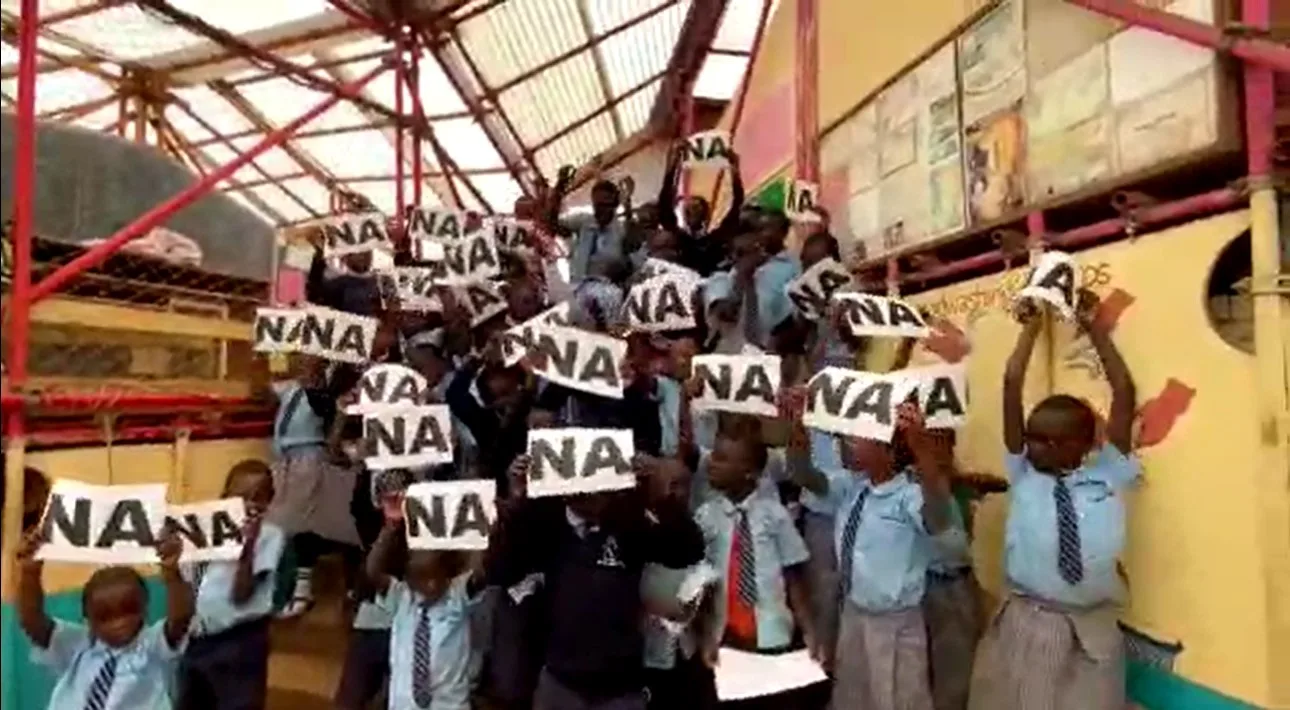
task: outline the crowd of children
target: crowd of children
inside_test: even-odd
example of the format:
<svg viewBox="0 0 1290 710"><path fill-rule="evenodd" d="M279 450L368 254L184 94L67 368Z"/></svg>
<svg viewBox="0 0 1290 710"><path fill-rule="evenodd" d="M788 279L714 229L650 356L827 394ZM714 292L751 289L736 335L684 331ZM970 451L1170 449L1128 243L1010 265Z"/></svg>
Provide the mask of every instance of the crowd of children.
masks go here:
<svg viewBox="0 0 1290 710"><path fill-rule="evenodd" d="M438 312L403 312L383 293L368 254L347 256L332 275L320 251L308 297L337 309L382 318L373 360L402 363L418 371L452 413L455 461L423 470L364 470L361 427L344 413L360 372L302 357L279 387L272 467L248 461L229 472L224 493L245 500L248 513L243 551L236 561L180 565L175 535L164 533L158 549L167 598L165 621L144 627L147 587L130 567L99 568L84 589L85 625L51 621L43 609L39 534L29 534L21 551L20 620L40 659L61 675L50 708L97 710L188 708L251 710L265 707L270 619L306 614L314 601L310 573L318 555L340 550L352 563L353 628L334 707L407 709L666 710L717 707L859 710L1117 710L1125 705L1120 640L1115 622L1125 512L1118 493L1139 475L1130 440L1134 385L1110 338L1082 303L1080 321L1101 356L1114 397L1103 437L1090 406L1072 396L1050 396L1025 415L1022 392L1026 369L1044 320L1032 303L1017 308L1021 334L1003 377L1003 424L1011 497L1005 558L1009 593L991 619L982 619L969 549L967 515L951 492L964 478L955 467L952 432L927 427L917 406L902 403L891 442L806 431L800 419L806 377L828 364L860 369L866 344L831 317L809 322L798 314L784 287L814 263L839 254L823 223L805 235L799 257L784 246L792 224L781 212L745 205L736 169L730 213L712 230L708 202L693 196L674 214L679 158L673 158L659 202L631 209L631 182L595 184L591 215L559 217L573 173L563 169L555 186L515 210L569 241L571 325L627 338L624 397L610 400L534 378L534 356L508 368L502 361L497 333L554 305L549 240L537 236L536 258L508 257L505 313L474 328L447 291ZM577 426L631 430L638 486L628 491L529 499L527 437L530 429ZM401 494L411 482L463 478L496 480L499 514L485 553L407 549ZM754 350L779 354L784 364L778 421L691 410L690 358L699 352L744 353ZM676 263L705 276L696 327L668 333L624 333L619 314L633 275L647 257ZM770 656L804 650L828 672L829 681L775 696L720 702L714 678L724 648Z"/></svg>

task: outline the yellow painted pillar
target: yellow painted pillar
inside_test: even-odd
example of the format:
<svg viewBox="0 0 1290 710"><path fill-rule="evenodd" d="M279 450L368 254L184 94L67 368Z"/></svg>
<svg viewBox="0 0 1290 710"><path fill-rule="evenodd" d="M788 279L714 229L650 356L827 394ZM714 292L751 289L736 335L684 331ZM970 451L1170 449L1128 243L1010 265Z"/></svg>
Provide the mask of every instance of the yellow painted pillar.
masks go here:
<svg viewBox="0 0 1290 710"><path fill-rule="evenodd" d="M13 436L8 439L5 446L3 527L3 549L0 553L2 564L0 571L2 578L2 599L9 604L17 595L17 580L14 557L15 550L22 533L21 527L24 499L24 457L26 440L24 436Z"/></svg>

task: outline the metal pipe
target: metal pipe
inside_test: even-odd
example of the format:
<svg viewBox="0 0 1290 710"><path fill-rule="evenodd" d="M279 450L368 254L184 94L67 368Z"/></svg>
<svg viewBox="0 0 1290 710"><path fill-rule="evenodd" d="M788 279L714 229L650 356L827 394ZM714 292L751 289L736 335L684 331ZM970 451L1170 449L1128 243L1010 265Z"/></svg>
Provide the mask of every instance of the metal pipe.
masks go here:
<svg viewBox="0 0 1290 710"><path fill-rule="evenodd" d="M734 108L729 131L732 151L734 148L735 140L746 102L746 97L756 62L759 56L762 41L771 10L772 0L763 0L762 6L752 44L750 50L749 59L734 99ZM721 193L722 185L725 175L724 170L716 177L712 196L714 201Z"/></svg>
<svg viewBox="0 0 1290 710"><path fill-rule="evenodd" d="M37 130L35 116L36 68L37 58L36 49L39 21L39 0L22 0L19 31L19 69L17 95L16 140L14 166L14 218L13 241L14 266L7 339L9 346L9 386L22 387L27 381L30 325L30 307L35 299L31 278L35 196L35 169ZM20 420L21 412L13 412L10 417Z"/></svg>
<svg viewBox="0 0 1290 710"><path fill-rule="evenodd" d="M445 181L454 202L459 206L464 207L460 192L456 182L451 177L455 172L486 212L494 212L492 206L469 178L465 176L455 161L436 138L432 127L427 124L424 119L424 109L418 112L422 118L416 121L417 128L425 132L425 138L429 140L433 152L446 176ZM409 91L413 94L414 106L420 105L421 100L418 87L411 85L409 76L405 74L403 80Z"/></svg>
<svg viewBox="0 0 1290 710"><path fill-rule="evenodd" d="M301 116L269 134L261 141L241 155L151 210L101 243L89 249L48 276L31 289L31 303L36 302L56 291L81 272L98 265L125 244L141 236L205 194L221 181L231 176L244 165L271 148L283 143L299 128L331 108L345 95L352 96L390 67L384 62L367 74L344 86Z"/></svg>
<svg viewBox="0 0 1290 710"><path fill-rule="evenodd" d="M418 207L422 205L424 169L421 140L422 127L426 120L420 94L420 75L419 62L421 50L418 36L416 32L408 32L408 40L411 48L409 70L409 77L414 113L413 139L412 146L413 188L413 201Z"/></svg>
<svg viewBox="0 0 1290 710"><path fill-rule="evenodd" d="M402 118L404 114L404 105L405 47L402 30L398 28L394 37L395 52L394 81L394 109L400 118L395 123L395 143L394 147L395 157L395 212L393 219L395 232L401 234L406 205L404 180L404 142L405 130Z"/></svg>
<svg viewBox="0 0 1290 710"><path fill-rule="evenodd" d="M796 105L796 140L795 173L802 179L815 183L819 183L818 118L818 0L797 0L795 66L796 74L794 86Z"/></svg>
<svg viewBox="0 0 1290 710"><path fill-rule="evenodd" d="M266 438L272 434L273 425L271 421L233 422L225 424L179 424L152 426L127 426L112 431L112 441L116 445L172 439L185 432L192 438L216 438L221 439L244 438ZM71 429L37 430L27 433L27 445L46 447L103 444L104 430L98 427L82 427Z"/></svg>
<svg viewBox="0 0 1290 710"><path fill-rule="evenodd" d="M1231 208L1240 204L1245 200L1244 192L1231 188L1223 188L1173 202L1165 203L1145 208L1135 214L1133 220L1120 217L1109 219L1048 237L1045 241L1049 247L1072 249L1081 248L1124 232L1131 226L1135 228L1157 223L1198 216ZM999 249L974 256L942 265L932 269L906 274L901 279L906 283L940 279L1004 263L1004 253Z"/></svg>
<svg viewBox="0 0 1290 710"><path fill-rule="evenodd" d="M178 394L104 391L92 393L54 392L36 393L25 395L13 392L6 392L0 395L0 403L6 411L28 409L45 409L69 411L123 409L236 408L259 408L264 406L263 402L254 398L211 394Z"/></svg>
<svg viewBox="0 0 1290 710"><path fill-rule="evenodd" d="M1072 4L1138 26L1154 30L1182 40L1230 54L1243 60L1261 65L1283 73L1290 73L1290 48L1265 39L1253 37L1236 37L1213 25L1193 20L1170 12L1153 9L1129 0L1065 0Z"/></svg>

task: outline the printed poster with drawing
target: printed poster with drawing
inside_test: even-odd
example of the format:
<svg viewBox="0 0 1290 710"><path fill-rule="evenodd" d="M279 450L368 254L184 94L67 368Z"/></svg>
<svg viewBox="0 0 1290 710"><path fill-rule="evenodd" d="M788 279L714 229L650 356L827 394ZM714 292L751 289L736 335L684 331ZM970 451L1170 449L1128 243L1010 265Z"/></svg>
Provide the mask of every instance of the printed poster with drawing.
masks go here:
<svg viewBox="0 0 1290 710"><path fill-rule="evenodd" d="M621 371L628 344L622 339L578 329L558 326L547 326L536 330L536 338L529 350L535 356L534 373L556 384L608 398L620 399L624 396Z"/></svg>
<svg viewBox="0 0 1290 710"><path fill-rule="evenodd" d="M696 410L716 410L775 417L779 414L778 396L781 374L781 358L774 355L717 355L697 355L692 359L693 376L702 385L699 394L691 402Z"/></svg>
<svg viewBox="0 0 1290 710"><path fill-rule="evenodd" d="M857 292L838 292L833 295L833 300L841 305L845 323L853 335L859 336L926 338L931 332L922 313L912 304L897 298Z"/></svg>
<svg viewBox="0 0 1290 710"><path fill-rule="evenodd" d="M1030 299L1051 305L1064 320L1070 321L1074 319L1077 305L1077 294L1080 287L1079 279L1081 271L1069 254L1056 251L1046 251L1039 258L1030 272L1025 285L1017 294L1016 300Z"/></svg>
<svg viewBox="0 0 1290 710"><path fill-rule="evenodd" d="M103 486L62 479L52 485L41 525L42 544L37 555L39 560L103 565L156 563L155 545L167 510L166 484L156 484Z"/></svg>
<svg viewBox="0 0 1290 710"><path fill-rule="evenodd" d="M386 217L378 211L358 214L344 214L322 219L315 224L323 230L326 257L331 258L378 250L392 252L392 245L387 227Z"/></svg>
<svg viewBox="0 0 1290 710"><path fill-rule="evenodd" d="M838 434L887 442L891 442L896 423L896 408L909 397L917 383L899 373L879 374L829 366L808 380L803 423L807 427Z"/></svg>
<svg viewBox="0 0 1290 710"><path fill-rule="evenodd" d="M527 495L531 498L572 495L629 489L636 487L636 477L631 463L635 453L632 430L575 428L529 430L528 453L532 459L527 482Z"/></svg>
<svg viewBox="0 0 1290 710"><path fill-rule="evenodd" d="M366 453L364 460L366 467L373 471L430 466L452 463L454 459L451 418L448 405L425 405L410 407L391 407L363 414L364 449Z"/></svg>
<svg viewBox="0 0 1290 710"><path fill-rule="evenodd" d="M702 284L700 278L692 278L680 272L667 271L631 287L622 307L626 322L633 331L660 332L691 329L697 326L698 319L695 294Z"/></svg>
<svg viewBox="0 0 1290 710"><path fill-rule="evenodd" d="M489 541L489 534L497 519L496 494L496 482L491 479L423 482L410 485L404 493L403 508L408 549L419 550L487 550Z"/></svg>
<svg viewBox="0 0 1290 710"><path fill-rule="evenodd" d="M941 364L900 370L895 373L915 382L913 396L917 397L927 428L959 428L967 423L967 370L965 361L951 364Z"/></svg>
<svg viewBox="0 0 1290 710"><path fill-rule="evenodd" d="M253 327L253 350L257 352L282 353L301 353L352 364L361 364L370 361L379 321L375 318L351 314L319 306L310 306L305 308L257 308L256 317Z"/></svg>
<svg viewBox="0 0 1290 710"><path fill-rule="evenodd" d="M527 353L529 348L536 342L537 332L546 326L568 326L570 309L569 302L563 302L552 307L525 322L515 325L499 335L503 362L506 367L517 365Z"/></svg>
<svg viewBox="0 0 1290 710"><path fill-rule="evenodd" d="M852 284L852 276L848 269L840 262L830 257L819 261L786 286L786 294L801 315L808 320L817 321L827 314L829 302L833 295Z"/></svg>
<svg viewBox="0 0 1290 710"><path fill-rule="evenodd" d="M183 545L180 560L187 562L203 562L236 560L240 555L244 544L243 529L246 519L245 503L242 498L228 498L187 504L169 506L164 515L165 522L173 525Z"/></svg>
<svg viewBox="0 0 1290 710"><path fill-rule="evenodd" d="M725 166L729 164L729 154L732 148L731 138L728 132L721 130L710 130L692 134L686 138L684 150L683 165L687 167L701 166Z"/></svg>

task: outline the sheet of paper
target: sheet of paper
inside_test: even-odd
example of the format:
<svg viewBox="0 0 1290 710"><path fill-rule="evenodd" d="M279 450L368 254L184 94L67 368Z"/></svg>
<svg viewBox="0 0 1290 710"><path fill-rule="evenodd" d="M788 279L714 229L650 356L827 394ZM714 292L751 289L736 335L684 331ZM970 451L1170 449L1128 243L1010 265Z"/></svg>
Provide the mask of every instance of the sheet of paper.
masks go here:
<svg viewBox="0 0 1290 710"><path fill-rule="evenodd" d="M813 660L805 650L779 655L766 655L744 652L723 647L719 651L719 664L715 671L718 697L722 702L774 695L828 680L824 670Z"/></svg>

